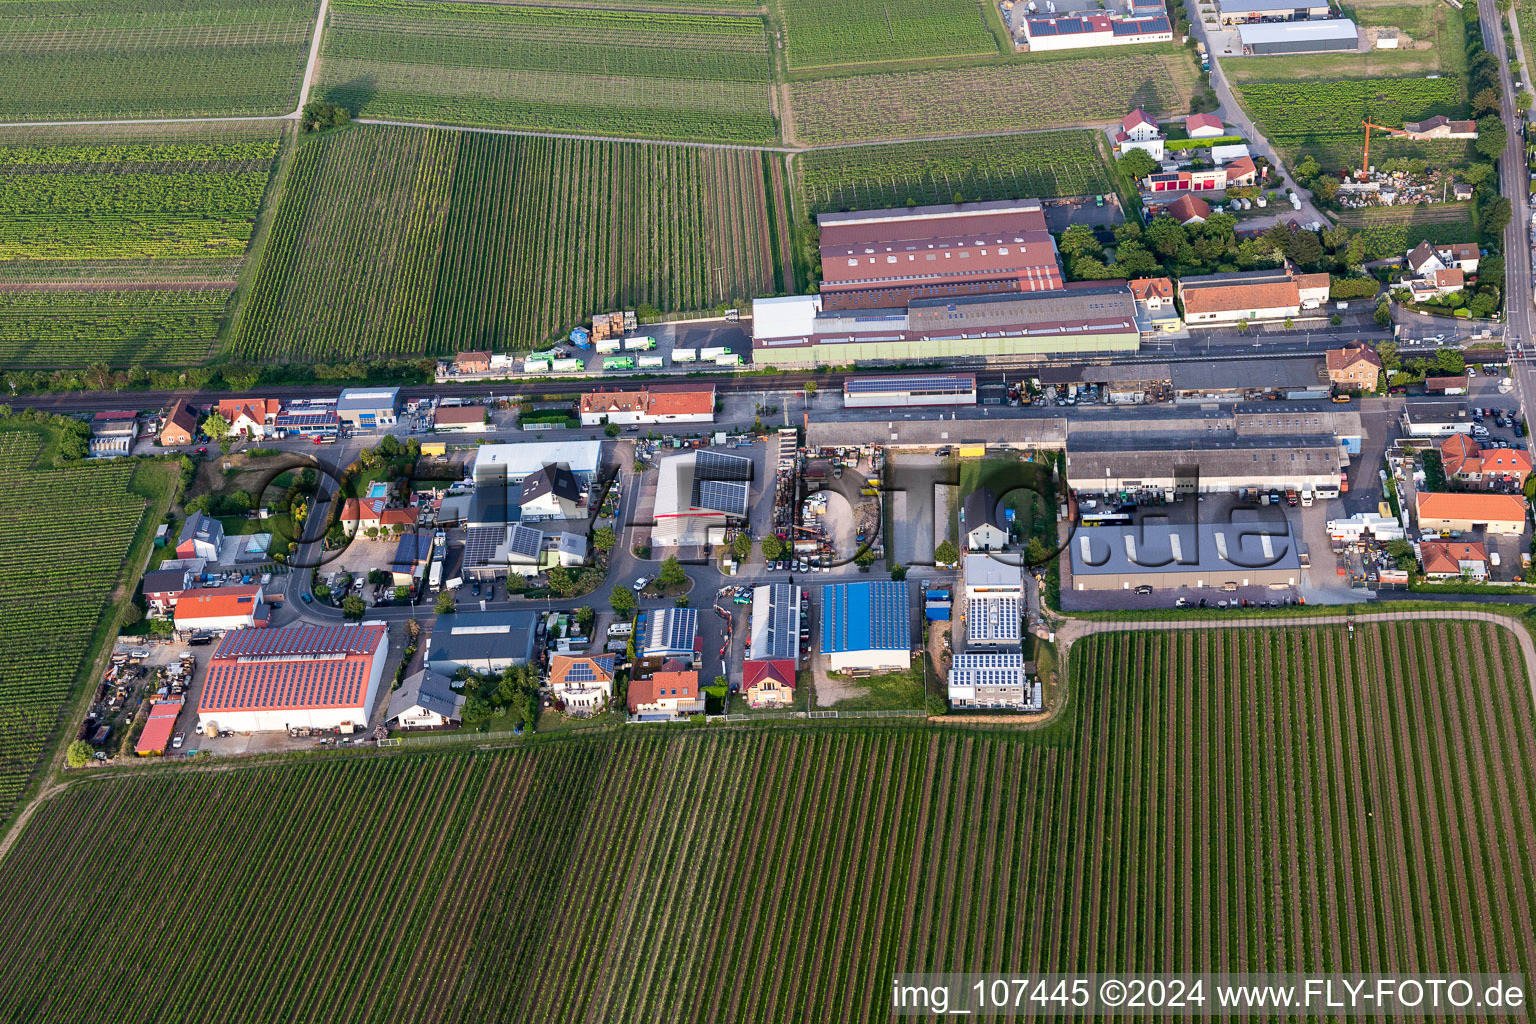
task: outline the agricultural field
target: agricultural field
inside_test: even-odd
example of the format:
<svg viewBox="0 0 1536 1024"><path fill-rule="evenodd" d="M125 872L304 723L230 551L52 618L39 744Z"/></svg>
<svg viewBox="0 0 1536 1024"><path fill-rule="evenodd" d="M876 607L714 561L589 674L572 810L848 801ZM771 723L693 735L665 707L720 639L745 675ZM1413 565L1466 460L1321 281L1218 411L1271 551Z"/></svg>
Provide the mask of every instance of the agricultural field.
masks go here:
<svg viewBox="0 0 1536 1024"><path fill-rule="evenodd" d="M356 126L334 136L307 141L297 154L250 299L241 316L235 347L242 358L323 360L448 353L465 347L526 348L563 333L596 310L647 303L663 311L698 310L725 300L775 292L780 272L770 217L783 217L782 199L770 194L768 158L753 152L515 137L436 130Z"/></svg>
<svg viewBox="0 0 1536 1024"><path fill-rule="evenodd" d="M633 13L595 8L392 0L338 0L330 6L316 94L345 105L363 117L432 123L491 126L545 132L769 143L779 135L770 104L770 71L765 24L761 18L711 13Z"/></svg>
<svg viewBox="0 0 1536 1024"><path fill-rule="evenodd" d="M1145 970L1322 971L1525 970L1536 964L1536 854L1526 840L1536 823L1536 721L1514 638L1490 624L1433 622L1357 628L1307 626L1102 634L1079 642L1070 660L1071 712L1054 726L1028 733L839 725L550 737L517 750L344 756L207 771L163 770L81 780L41 806L0 865L7 900L0 952L11 966L0 1009L6 1020L125 1019L548 1021L886 1021L892 972ZM142 965L190 933L200 937L174 971L146 972Z"/></svg>
<svg viewBox="0 0 1536 1024"><path fill-rule="evenodd" d="M1081 196L1112 191L1113 186L1099 148L1097 133L1089 130L1065 130L1057 132L811 151L796 156L794 166L803 207L807 213L902 206L911 200L920 204L951 202L957 193L970 202L1029 197Z"/></svg>
<svg viewBox="0 0 1536 1024"><path fill-rule="evenodd" d="M793 115L794 142L817 144L1027 130L1101 123L1116 120L1138 105L1155 114L1186 112L1197 73L1188 50L1171 54L1131 54L930 71L906 72L787 83ZM1019 93L1021 82L1028 82L1027 94Z"/></svg>
<svg viewBox="0 0 1536 1024"><path fill-rule="evenodd" d="M1452 203L1398 207L1373 207L1342 211L1339 215L1339 224L1359 231L1368 260L1401 256L1423 241L1441 244L1479 241L1479 232L1474 221L1472 203Z"/></svg>
<svg viewBox="0 0 1536 1024"><path fill-rule="evenodd" d="M234 128L227 130L73 133L46 138L27 132L0 136L0 366L48 368L103 361L113 365L178 365L208 359L243 262L279 147L278 128Z"/></svg>
<svg viewBox="0 0 1536 1024"><path fill-rule="evenodd" d="M1375 123L1393 126L1439 114L1461 117L1465 100L1461 82L1454 78L1427 79L1423 77L1355 79L1332 81L1273 81L1233 83L1242 103L1262 133L1277 147L1288 151L1329 142L1363 145L1362 120L1368 117Z"/></svg>
<svg viewBox="0 0 1536 1024"><path fill-rule="evenodd" d="M996 54L998 47L979 6L969 0L861 0L839 5L822 0L775 0L774 6L784 27L786 62L791 71L834 66L884 62L906 59Z"/></svg>
<svg viewBox="0 0 1536 1024"><path fill-rule="evenodd" d="M132 488L138 468L126 459L67 464L59 469L37 468L36 461L43 446L42 435L15 422L0 423L0 630L6 638L4 659L0 659L0 822L10 819L18 798L40 764L43 749L58 728L85 664L99 643L98 626L124 570L125 559L145 512L146 500ZM143 470L148 475L162 468L154 465Z"/></svg>
<svg viewBox="0 0 1536 1024"><path fill-rule="evenodd" d="M243 0L9 0L0 7L0 122L283 114L295 108L318 9L314 0L276 0L264 4Z"/></svg>
<svg viewBox="0 0 1536 1024"><path fill-rule="evenodd" d="M1321 53L1287 56L1223 57L1222 71L1234 86L1250 81L1293 80L1406 76L1433 73L1461 76L1465 70L1465 23L1460 12L1444 4L1408 4L1395 0L1383 3L1358 1L1344 5L1348 16L1370 35L1375 28L1386 26L1401 30L1399 49L1371 49L1363 53Z"/></svg>

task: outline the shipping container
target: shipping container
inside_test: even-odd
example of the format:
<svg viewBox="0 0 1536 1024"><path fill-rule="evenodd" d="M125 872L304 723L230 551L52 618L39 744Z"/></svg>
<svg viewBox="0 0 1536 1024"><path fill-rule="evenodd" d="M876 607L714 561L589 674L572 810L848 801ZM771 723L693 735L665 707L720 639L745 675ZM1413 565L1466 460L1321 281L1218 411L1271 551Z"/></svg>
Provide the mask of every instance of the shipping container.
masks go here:
<svg viewBox="0 0 1536 1024"><path fill-rule="evenodd" d="M985 445L960 445L957 453L960 458L984 458L986 451Z"/></svg>
<svg viewBox="0 0 1536 1024"><path fill-rule="evenodd" d="M551 365L551 371L557 373L579 372L584 368L584 364L583 360L574 358L556 359Z"/></svg>
<svg viewBox="0 0 1536 1024"><path fill-rule="evenodd" d="M698 350L694 348L674 348L671 354L673 363L685 363L697 361L698 356Z"/></svg>
<svg viewBox="0 0 1536 1024"><path fill-rule="evenodd" d="M623 349L626 351L642 351L654 349L656 346L656 341L653 337L645 336L626 338L623 343Z"/></svg>
<svg viewBox="0 0 1536 1024"><path fill-rule="evenodd" d="M633 356L608 356L603 359L601 368L605 371L616 371L631 370L635 368L635 360Z"/></svg>
<svg viewBox="0 0 1536 1024"><path fill-rule="evenodd" d="M598 353L608 353L620 351L623 342L617 337L606 337L604 338L598 338L595 343L595 348Z"/></svg>
<svg viewBox="0 0 1536 1024"><path fill-rule="evenodd" d="M637 367L644 369L656 368L660 368L664 366L664 357L660 355L642 355L637 358Z"/></svg>

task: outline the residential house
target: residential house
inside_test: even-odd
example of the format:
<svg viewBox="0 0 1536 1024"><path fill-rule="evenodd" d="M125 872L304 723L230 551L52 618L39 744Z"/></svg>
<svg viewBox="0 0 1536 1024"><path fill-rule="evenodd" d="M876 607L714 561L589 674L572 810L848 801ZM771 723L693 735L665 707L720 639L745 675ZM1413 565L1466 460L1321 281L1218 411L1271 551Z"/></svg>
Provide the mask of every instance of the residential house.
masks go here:
<svg viewBox="0 0 1536 1024"><path fill-rule="evenodd" d="M679 662L668 661L657 671L644 678L630 680L627 689L628 711L640 721L665 721L705 712L705 703L699 684L697 670L682 669Z"/></svg>
<svg viewBox="0 0 1536 1024"><path fill-rule="evenodd" d="M1474 243L1455 243L1436 246L1426 241L1422 242L1407 254L1406 262L1409 270L1416 277L1430 277L1434 272L1455 269L1467 274L1476 274L1480 261L1480 249Z"/></svg>
<svg viewBox="0 0 1536 1024"><path fill-rule="evenodd" d="M221 522L199 511L191 514L183 523L175 550L176 558L202 558L212 562L218 561L224 540L224 530Z"/></svg>
<svg viewBox="0 0 1536 1024"><path fill-rule="evenodd" d="M1261 270L1185 277L1179 281L1178 288L1186 325L1233 324L1242 321L1281 320L1299 315L1302 307L1299 282L1288 270Z"/></svg>
<svg viewBox="0 0 1536 1024"><path fill-rule="evenodd" d="M979 487L967 495L964 503L962 527L966 549L972 551L1002 550L1007 544L1009 536L997 513L997 495L989 487Z"/></svg>
<svg viewBox="0 0 1536 1024"><path fill-rule="evenodd" d="M1450 295L1463 290L1465 286L1465 274L1460 268L1434 270L1424 276L1413 279L1408 282L1408 289L1413 300L1421 302Z"/></svg>
<svg viewBox="0 0 1536 1024"><path fill-rule="evenodd" d="M1135 300L1138 326L1144 334L1157 330L1178 331L1182 324L1175 301L1175 292L1172 280L1166 277L1136 279L1129 281L1128 286Z"/></svg>
<svg viewBox="0 0 1536 1024"><path fill-rule="evenodd" d="M1239 187L1256 185L1258 178L1257 168L1251 157L1244 155L1230 159L1221 168L1225 176L1225 187Z"/></svg>
<svg viewBox="0 0 1536 1024"><path fill-rule="evenodd" d="M149 610L154 613L163 615L173 609L179 595L191 586L194 574L183 566L178 568L152 570L144 573L142 580L142 591Z"/></svg>
<svg viewBox="0 0 1536 1024"><path fill-rule="evenodd" d="M1526 504L1522 497L1509 494L1487 493L1439 493L1415 492L1415 507L1419 528L1425 531L1466 533L1481 527L1490 535L1516 536L1524 532L1527 521Z"/></svg>
<svg viewBox="0 0 1536 1024"><path fill-rule="evenodd" d="M793 704L796 684L796 675L793 661L784 659L745 661L743 668L743 695L751 708L788 707Z"/></svg>
<svg viewBox="0 0 1536 1024"><path fill-rule="evenodd" d="M1336 388L1352 391L1374 391L1379 383L1382 364L1378 355L1370 347L1361 345L1328 350L1326 354L1326 364L1329 380Z"/></svg>
<svg viewBox="0 0 1536 1024"><path fill-rule="evenodd" d="M484 433L489 427L485 407L476 404L456 406L445 406L437 408L433 414L433 426L436 431L445 432Z"/></svg>
<svg viewBox="0 0 1536 1024"><path fill-rule="evenodd" d="M468 351L455 354L453 362L453 368L456 374L474 374L489 373L491 366L492 353L488 351Z"/></svg>
<svg viewBox="0 0 1536 1024"><path fill-rule="evenodd" d="M1166 137L1159 129L1154 119L1143 110L1139 108L1122 118L1120 130L1114 136L1115 143L1122 155L1132 149L1139 149L1145 152L1160 164L1164 158Z"/></svg>
<svg viewBox="0 0 1536 1024"><path fill-rule="evenodd" d="M197 415L184 399L176 399L169 408L159 435L159 444L163 447L191 445L197 435Z"/></svg>
<svg viewBox="0 0 1536 1024"><path fill-rule="evenodd" d="M1220 118L1212 114L1200 113L1189 115L1185 121L1185 126L1188 137L1192 139L1198 139L1222 137L1227 134L1226 130Z"/></svg>
<svg viewBox="0 0 1536 1024"><path fill-rule="evenodd" d="M1532 461L1528 452L1515 449L1484 448L1467 434L1454 434L1440 444L1440 456L1445 477L1466 483L1483 484L1490 488L1497 487L1521 489L1532 470Z"/></svg>
<svg viewBox="0 0 1536 1024"><path fill-rule="evenodd" d="M581 489L574 475L566 465L546 464L522 480L519 503L523 522L546 519L574 519L580 515Z"/></svg>
<svg viewBox="0 0 1536 1024"><path fill-rule="evenodd" d="M1471 120L1452 120L1443 115L1437 115L1421 122L1405 122L1404 129L1410 138L1416 141L1436 139L1476 139L1478 136L1477 123Z"/></svg>
<svg viewBox="0 0 1536 1024"><path fill-rule="evenodd" d="M586 566L588 559L588 543L586 535L562 531L547 537L546 542L548 549L552 554L551 563L567 568Z"/></svg>
<svg viewBox="0 0 1536 1024"><path fill-rule="evenodd" d="M548 684L555 697L562 701L567 711L579 715L591 715L605 710L613 695L615 660L614 654L586 655L553 654L551 658Z"/></svg>
<svg viewBox="0 0 1536 1024"><path fill-rule="evenodd" d="M218 403L217 412L228 424L232 435L245 438L262 438L268 436L275 427L281 408L281 401L274 399L238 399L222 400Z"/></svg>
<svg viewBox="0 0 1536 1024"><path fill-rule="evenodd" d="M686 386L659 386L635 390L602 390L583 394L580 405L580 417L583 425L592 426L610 423L622 425L689 422L706 423L714 421L716 395L714 385L690 385Z"/></svg>
<svg viewBox="0 0 1536 1024"><path fill-rule="evenodd" d="M365 530L371 528L399 533L415 526L418 520L418 508L388 508L386 498L349 499L345 501L339 518L347 533L354 534L360 529Z"/></svg>
<svg viewBox="0 0 1536 1024"><path fill-rule="evenodd" d="M1212 211L1210 204L1192 195L1185 194L1163 208L1163 212L1177 220L1184 226L1203 224L1211 215Z"/></svg>
<svg viewBox="0 0 1536 1024"><path fill-rule="evenodd" d="M1444 579L1468 576L1474 579L1482 580L1488 577L1488 555L1484 543L1450 540L1420 542L1420 554L1425 576L1434 579Z"/></svg>
<svg viewBox="0 0 1536 1024"><path fill-rule="evenodd" d="M455 691L450 677L425 667L407 677L390 696L385 722L390 728L409 729L429 729L456 726L462 722L462 709L466 699L463 694Z"/></svg>

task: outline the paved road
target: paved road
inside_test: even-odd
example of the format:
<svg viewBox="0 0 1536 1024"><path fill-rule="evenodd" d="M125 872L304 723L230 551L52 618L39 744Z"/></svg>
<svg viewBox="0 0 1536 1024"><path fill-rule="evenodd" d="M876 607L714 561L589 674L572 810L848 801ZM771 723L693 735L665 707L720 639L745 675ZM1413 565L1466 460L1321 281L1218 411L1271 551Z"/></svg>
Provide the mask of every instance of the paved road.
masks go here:
<svg viewBox="0 0 1536 1024"><path fill-rule="evenodd" d="M1479 12L1486 47L1498 58L1502 83L1501 116L1509 130L1507 144L1499 160L1500 179L1512 205L1512 216L1505 232L1507 340L1510 344L1531 342L1531 307L1532 303L1531 252L1526 236L1530 216L1527 188L1528 179L1524 155L1525 141L1520 131L1521 117L1515 106L1515 93L1499 14L1495 4L1479 4ZM1519 40L1517 19L1511 17L1510 24Z"/></svg>

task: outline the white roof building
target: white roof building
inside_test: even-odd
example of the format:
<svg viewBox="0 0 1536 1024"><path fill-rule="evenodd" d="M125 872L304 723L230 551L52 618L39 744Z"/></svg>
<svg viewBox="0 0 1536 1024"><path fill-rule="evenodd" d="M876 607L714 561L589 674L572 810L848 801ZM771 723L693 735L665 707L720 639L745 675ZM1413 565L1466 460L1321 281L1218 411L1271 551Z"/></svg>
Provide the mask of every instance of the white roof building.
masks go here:
<svg viewBox="0 0 1536 1024"><path fill-rule="evenodd" d="M753 463L750 459L705 449L661 460L654 509L653 544L665 547L686 547L703 546L709 543L709 530L744 520L748 513Z"/></svg>
<svg viewBox="0 0 1536 1024"><path fill-rule="evenodd" d="M602 440L570 440L490 444L480 446L477 451L472 474L478 485L483 479L498 478L508 483L516 483L547 465L566 464L579 481L586 483L597 474L601 460Z"/></svg>

